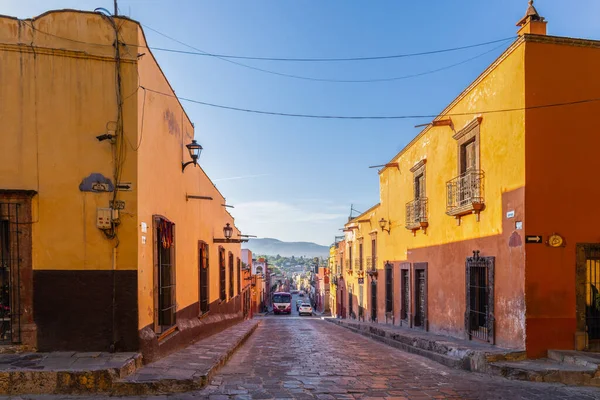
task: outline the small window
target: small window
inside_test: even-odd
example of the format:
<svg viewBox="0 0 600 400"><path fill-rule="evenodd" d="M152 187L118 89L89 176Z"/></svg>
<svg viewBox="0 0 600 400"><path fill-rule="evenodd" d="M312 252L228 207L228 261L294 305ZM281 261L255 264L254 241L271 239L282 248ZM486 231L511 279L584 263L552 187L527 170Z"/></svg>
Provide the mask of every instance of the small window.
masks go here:
<svg viewBox="0 0 600 400"><path fill-rule="evenodd" d="M229 297L232 298L234 297L234 258L233 254L229 251Z"/></svg>
<svg viewBox="0 0 600 400"><path fill-rule="evenodd" d="M362 271L363 269L363 242L359 243L359 270Z"/></svg>
<svg viewBox="0 0 600 400"><path fill-rule="evenodd" d="M161 334L168 330L176 324L176 292L175 269L175 224L167 219L162 217L155 217L154 222L155 242L154 240L155 254L155 284L157 295L155 302L155 333Z"/></svg>
<svg viewBox="0 0 600 400"><path fill-rule="evenodd" d="M199 293L200 313L203 314L209 311L209 276L209 250L208 245L204 242L199 242Z"/></svg>
<svg viewBox="0 0 600 400"><path fill-rule="evenodd" d="M385 295L386 301L385 305L386 313L390 313L393 312L393 273L392 264L386 264L385 271Z"/></svg>
<svg viewBox="0 0 600 400"><path fill-rule="evenodd" d="M241 292L241 261L238 257L237 259L237 293L240 294Z"/></svg>
<svg viewBox="0 0 600 400"><path fill-rule="evenodd" d="M219 273L220 283L219 287L220 291L220 300L225 302L226 298L226 269L225 250L222 246L219 249Z"/></svg>
<svg viewBox="0 0 600 400"><path fill-rule="evenodd" d="M353 267L352 260L352 242L349 242L348 253L349 251L348 256L349 257L348 259L349 265L348 267L351 271Z"/></svg>

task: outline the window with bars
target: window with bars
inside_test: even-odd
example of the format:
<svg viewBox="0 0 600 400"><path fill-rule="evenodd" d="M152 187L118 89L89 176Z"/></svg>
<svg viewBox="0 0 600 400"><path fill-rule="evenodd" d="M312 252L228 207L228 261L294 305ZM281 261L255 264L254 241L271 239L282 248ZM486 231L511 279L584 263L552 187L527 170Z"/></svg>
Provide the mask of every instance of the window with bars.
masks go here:
<svg viewBox="0 0 600 400"><path fill-rule="evenodd" d="M401 319L408 321L409 319L410 293L410 286L409 269L401 269Z"/></svg>
<svg viewBox="0 0 600 400"><path fill-rule="evenodd" d="M229 297L232 298L234 297L234 258L233 253L229 252Z"/></svg>
<svg viewBox="0 0 600 400"><path fill-rule="evenodd" d="M348 269L351 270L352 270L353 263L352 258L352 243L349 243L349 247L348 252L349 250L348 261Z"/></svg>
<svg viewBox="0 0 600 400"><path fill-rule="evenodd" d="M392 264L386 264L385 273L385 299L386 297L385 308L387 314L393 312L393 273Z"/></svg>
<svg viewBox="0 0 600 400"><path fill-rule="evenodd" d="M157 294L155 302L155 332L160 335L176 325L176 292L175 269L175 224L167 219L162 217L154 217L155 244L155 283Z"/></svg>
<svg viewBox="0 0 600 400"><path fill-rule="evenodd" d="M363 244L361 243L359 243L359 270L362 271L363 271Z"/></svg>
<svg viewBox="0 0 600 400"><path fill-rule="evenodd" d="M219 286L220 292L219 297L221 301L226 301L226 269L225 250L222 246L219 249Z"/></svg>
<svg viewBox="0 0 600 400"><path fill-rule="evenodd" d="M241 292L241 262L240 258L237 258L237 293L240 294Z"/></svg>
<svg viewBox="0 0 600 400"><path fill-rule="evenodd" d="M208 245L204 242L199 242L199 295L200 313L204 314L209 311L209 292L209 250Z"/></svg>

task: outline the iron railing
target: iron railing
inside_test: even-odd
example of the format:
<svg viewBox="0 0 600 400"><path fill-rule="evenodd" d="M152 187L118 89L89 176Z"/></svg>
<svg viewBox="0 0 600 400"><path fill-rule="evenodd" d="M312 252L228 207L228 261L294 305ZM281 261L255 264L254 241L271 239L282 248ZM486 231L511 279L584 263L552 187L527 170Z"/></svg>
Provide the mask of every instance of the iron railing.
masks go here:
<svg viewBox="0 0 600 400"><path fill-rule="evenodd" d="M406 204L406 229L417 229L422 227L426 227L428 223L427 217L428 213L428 198L418 198Z"/></svg>
<svg viewBox="0 0 600 400"><path fill-rule="evenodd" d="M484 204L484 172L481 170L470 170L447 182L447 214L452 215L465 211L469 211Z"/></svg>
<svg viewBox="0 0 600 400"><path fill-rule="evenodd" d="M369 272L373 272L377 270L377 256L370 256L366 258L366 270Z"/></svg>
<svg viewBox="0 0 600 400"><path fill-rule="evenodd" d="M597 288L600 288L600 245L591 245L586 248L585 254L586 260L585 281L585 311L586 329L588 336L588 349L596 351L600 348L600 293Z"/></svg>
<svg viewBox="0 0 600 400"><path fill-rule="evenodd" d="M356 266L358 270L362 270L362 264L361 259L357 257L354 261L354 265Z"/></svg>
<svg viewBox="0 0 600 400"><path fill-rule="evenodd" d="M21 342L21 308L20 304L21 294L20 269L23 256L21 245L22 218L24 214L21 209L21 204L5 202L0 204L0 344L12 344Z"/></svg>

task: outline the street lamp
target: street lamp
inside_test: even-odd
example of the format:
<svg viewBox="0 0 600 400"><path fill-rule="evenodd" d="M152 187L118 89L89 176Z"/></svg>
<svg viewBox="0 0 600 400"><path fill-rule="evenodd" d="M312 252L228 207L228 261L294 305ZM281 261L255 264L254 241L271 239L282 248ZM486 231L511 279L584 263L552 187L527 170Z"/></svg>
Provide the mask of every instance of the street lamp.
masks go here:
<svg viewBox="0 0 600 400"><path fill-rule="evenodd" d="M382 231L387 231L389 235L390 231L390 228L386 228L388 225L388 221L387 221L383 218L382 217L379 221L379 225Z"/></svg>
<svg viewBox="0 0 600 400"><path fill-rule="evenodd" d="M229 223L227 223L225 227L223 229L224 235L226 239L226 240L230 240L232 236L233 232L233 228L231 227Z"/></svg>
<svg viewBox="0 0 600 400"><path fill-rule="evenodd" d="M192 140L192 142L186 145L186 147L192 160L185 163L182 162L182 172L184 171L186 167L190 164L194 164L194 166L196 166L201 152L203 148L200 144L198 144L196 140Z"/></svg>

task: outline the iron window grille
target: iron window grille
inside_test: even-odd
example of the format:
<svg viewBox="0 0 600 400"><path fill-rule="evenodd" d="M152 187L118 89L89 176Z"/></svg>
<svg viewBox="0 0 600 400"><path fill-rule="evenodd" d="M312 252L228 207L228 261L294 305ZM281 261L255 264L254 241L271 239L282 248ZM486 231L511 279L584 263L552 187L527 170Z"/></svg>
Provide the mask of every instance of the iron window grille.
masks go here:
<svg viewBox="0 0 600 400"><path fill-rule="evenodd" d="M240 294L241 292L241 274L242 266L241 261L238 257L237 259L237 293Z"/></svg>
<svg viewBox="0 0 600 400"><path fill-rule="evenodd" d="M466 302L467 308L465 314L465 326L469 340L473 338L494 344L494 281L495 257L480 257L480 251L474 251L472 257L468 257L466 261Z"/></svg>
<svg viewBox="0 0 600 400"><path fill-rule="evenodd" d="M393 313L393 268L392 264L387 263L385 267L385 278L386 308L385 306L386 313Z"/></svg>
<svg viewBox="0 0 600 400"><path fill-rule="evenodd" d="M155 329L157 334L162 334L175 326L176 320L176 304L175 251L175 224L167 219L162 217L155 217L154 221L155 225L155 242L157 289L158 291L156 311L157 315Z"/></svg>
<svg viewBox="0 0 600 400"><path fill-rule="evenodd" d="M372 279L371 284L371 321L376 322L377 322L377 305L378 307L377 300L377 281Z"/></svg>
<svg viewBox="0 0 600 400"><path fill-rule="evenodd" d="M202 314L209 311L209 267L209 249L208 245L204 242L199 242L199 254L200 268L199 272L200 286L199 291L200 311Z"/></svg>
<svg viewBox="0 0 600 400"><path fill-rule="evenodd" d="M219 278L220 300L222 301L226 301L226 270L225 249L221 247L219 249Z"/></svg>
<svg viewBox="0 0 600 400"><path fill-rule="evenodd" d="M414 230L423 229L428 226L428 221L427 217L428 213L428 198L418 198L406 204L406 228L410 230Z"/></svg>
<svg viewBox="0 0 600 400"><path fill-rule="evenodd" d="M23 213L21 209L21 203L0 203L0 344L16 344L21 342L21 338L20 327L21 323L20 290L21 284L20 280L21 258L21 242L20 238Z"/></svg>
<svg viewBox="0 0 600 400"><path fill-rule="evenodd" d="M363 246L362 241L359 245L359 257L357 265L358 265L360 271L363 271L364 267L363 262L364 257L363 256Z"/></svg>
<svg viewBox="0 0 600 400"><path fill-rule="evenodd" d="M484 208L484 172L481 170L469 170L447 182L447 214L453 216L458 216L474 212L477 214Z"/></svg>
<svg viewBox="0 0 600 400"><path fill-rule="evenodd" d="M587 333L587 339L585 342L585 348L589 351L596 351L600 350L600 244L596 243L577 243L577 278L578 286L576 290L577 296L577 314L583 317L577 321L577 331Z"/></svg>

